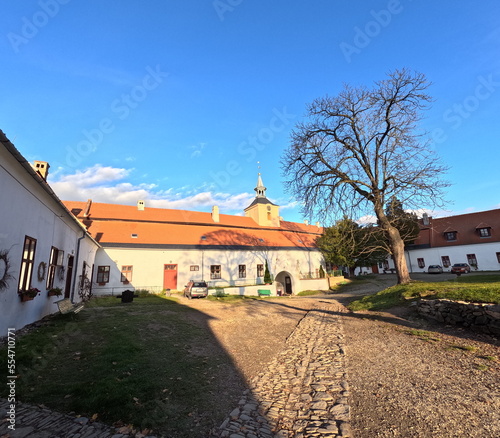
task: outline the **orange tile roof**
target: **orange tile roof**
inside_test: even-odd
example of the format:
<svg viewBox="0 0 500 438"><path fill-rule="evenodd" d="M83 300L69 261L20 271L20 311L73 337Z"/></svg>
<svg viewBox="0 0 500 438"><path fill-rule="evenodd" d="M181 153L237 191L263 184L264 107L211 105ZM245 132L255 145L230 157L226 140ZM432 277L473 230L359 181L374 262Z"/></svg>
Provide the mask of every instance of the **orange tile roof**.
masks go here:
<svg viewBox="0 0 500 438"><path fill-rule="evenodd" d="M220 222L214 222L210 213L179 210L151 208L147 207L142 211L133 206L98 203L91 203L89 217L83 217L87 206L87 202L63 201L67 208L75 214L87 227L92 236L104 246L165 246L234 247L260 247L315 248L315 240L322 232L322 227L282 221L280 228L262 227L249 217L219 214Z"/></svg>

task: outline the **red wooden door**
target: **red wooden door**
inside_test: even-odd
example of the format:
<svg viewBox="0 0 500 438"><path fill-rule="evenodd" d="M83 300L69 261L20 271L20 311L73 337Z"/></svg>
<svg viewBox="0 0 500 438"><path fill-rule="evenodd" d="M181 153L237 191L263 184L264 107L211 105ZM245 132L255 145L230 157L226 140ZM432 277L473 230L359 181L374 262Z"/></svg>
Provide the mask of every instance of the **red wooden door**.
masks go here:
<svg viewBox="0 0 500 438"><path fill-rule="evenodd" d="M165 264L164 267L164 280L163 285L164 289L172 289L176 290L177 288L177 265L169 264Z"/></svg>

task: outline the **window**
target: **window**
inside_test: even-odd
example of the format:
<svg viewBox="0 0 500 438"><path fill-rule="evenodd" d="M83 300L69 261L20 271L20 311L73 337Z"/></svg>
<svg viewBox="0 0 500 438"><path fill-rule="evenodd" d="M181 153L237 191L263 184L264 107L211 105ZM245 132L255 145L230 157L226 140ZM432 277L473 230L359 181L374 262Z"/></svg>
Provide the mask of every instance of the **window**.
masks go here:
<svg viewBox="0 0 500 438"><path fill-rule="evenodd" d="M468 264L472 266L477 267L477 260L475 254L467 254L467 258Z"/></svg>
<svg viewBox="0 0 500 438"><path fill-rule="evenodd" d="M97 283L108 283L109 281L110 266L98 266L97 279Z"/></svg>
<svg viewBox="0 0 500 438"><path fill-rule="evenodd" d="M388 268L389 270L389 264L388 260L384 260L383 263L383 268L387 270Z"/></svg>
<svg viewBox="0 0 500 438"><path fill-rule="evenodd" d="M246 278L246 265L239 265L239 269L238 270L239 274L239 278Z"/></svg>
<svg viewBox="0 0 500 438"><path fill-rule="evenodd" d="M478 228L477 230L481 238L482 237L491 237L491 228L487 227L483 228Z"/></svg>
<svg viewBox="0 0 500 438"><path fill-rule="evenodd" d="M53 247L52 246L49 261L48 273L47 277L46 286L47 289L52 289L54 284L55 271L56 271L58 261L59 257L59 251L57 248Z"/></svg>
<svg viewBox="0 0 500 438"><path fill-rule="evenodd" d="M424 268L425 267L425 263L424 258L417 258L418 267L420 268Z"/></svg>
<svg viewBox="0 0 500 438"><path fill-rule="evenodd" d="M444 236L447 241L453 241L457 240L457 232L455 231L451 231L453 232L446 232L445 231Z"/></svg>
<svg viewBox="0 0 500 438"><path fill-rule="evenodd" d="M132 274L133 266L129 265L125 265L127 266L122 266L121 273L121 281L125 283L131 282L132 280Z"/></svg>
<svg viewBox="0 0 500 438"><path fill-rule="evenodd" d="M191 265L190 267L190 271L199 271L199 265Z"/></svg>
<svg viewBox="0 0 500 438"><path fill-rule="evenodd" d="M210 270L210 278L213 279L221 279L221 266L219 265L211 265Z"/></svg>
<svg viewBox="0 0 500 438"><path fill-rule="evenodd" d="M500 264L500 252L498 252L496 253L497 259L497 260Z"/></svg>
<svg viewBox="0 0 500 438"><path fill-rule="evenodd" d="M257 277L263 277L264 275L264 265L262 264L258 264L257 267Z"/></svg>
<svg viewBox="0 0 500 438"><path fill-rule="evenodd" d="M18 290L25 291L31 287L31 280L32 276L35 253L36 245L36 240L28 236L25 236L24 246L21 265L21 269L19 279Z"/></svg>
<svg viewBox="0 0 500 438"><path fill-rule="evenodd" d="M442 256L441 258L443 267L446 268L450 267L451 264L449 256Z"/></svg>

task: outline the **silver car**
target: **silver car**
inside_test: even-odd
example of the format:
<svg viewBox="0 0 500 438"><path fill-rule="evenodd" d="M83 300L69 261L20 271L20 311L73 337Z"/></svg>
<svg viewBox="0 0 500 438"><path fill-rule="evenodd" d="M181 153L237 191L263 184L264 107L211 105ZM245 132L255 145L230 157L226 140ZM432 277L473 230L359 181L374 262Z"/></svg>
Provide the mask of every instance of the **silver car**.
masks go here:
<svg viewBox="0 0 500 438"><path fill-rule="evenodd" d="M427 272L430 274L436 274L443 273L443 267L439 265L429 265L428 270Z"/></svg>
<svg viewBox="0 0 500 438"><path fill-rule="evenodd" d="M208 294L208 284L204 281L196 281L190 280L184 289L184 296L190 299L194 297L206 297Z"/></svg>

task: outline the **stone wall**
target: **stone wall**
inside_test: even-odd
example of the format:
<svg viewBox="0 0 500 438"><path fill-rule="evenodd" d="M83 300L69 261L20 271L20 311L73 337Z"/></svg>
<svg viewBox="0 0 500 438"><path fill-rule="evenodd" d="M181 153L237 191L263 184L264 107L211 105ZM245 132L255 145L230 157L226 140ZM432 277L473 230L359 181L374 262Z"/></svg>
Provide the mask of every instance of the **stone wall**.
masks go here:
<svg viewBox="0 0 500 438"><path fill-rule="evenodd" d="M495 336L500 336L500 305L477 303L471 303L441 299L439 300L420 300L417 304L418 313L425 317L437 320L444 323L464 326L480 332L491 334Z"/></svg>

